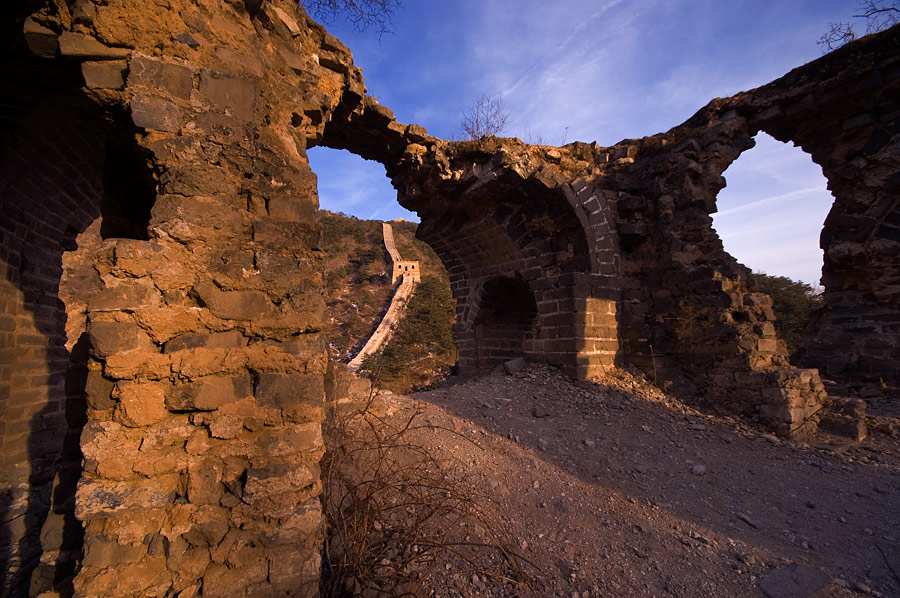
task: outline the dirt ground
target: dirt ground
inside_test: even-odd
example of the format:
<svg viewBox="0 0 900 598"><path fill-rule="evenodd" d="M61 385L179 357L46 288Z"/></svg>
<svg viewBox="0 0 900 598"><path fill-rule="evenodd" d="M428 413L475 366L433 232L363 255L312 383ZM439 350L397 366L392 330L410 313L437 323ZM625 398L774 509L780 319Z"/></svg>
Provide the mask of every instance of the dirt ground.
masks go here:
<svg viewBox="0 0 900 598"><path fill-rule="evenodd" d="M735 419L698 412L627 372L615 372L599 383L576 382L549 367L532 367L514 375L497 373L410 397L387 394L380 397L395 423L416 414L418 440L441 459L461 465L471 492L494 516L517 552L529 586L515 586L483 571L503 571L504 558L495 551L479 551L473 564L451 555L430 579L428 592L437 597L514 596L562 596L573 598L608 596L744 596L793 597L900 596L900 440L887 432L874 432L860 444L825 436L810 444L789 443ZM465 539L479 537L478 530L466 531Z"/></svg>

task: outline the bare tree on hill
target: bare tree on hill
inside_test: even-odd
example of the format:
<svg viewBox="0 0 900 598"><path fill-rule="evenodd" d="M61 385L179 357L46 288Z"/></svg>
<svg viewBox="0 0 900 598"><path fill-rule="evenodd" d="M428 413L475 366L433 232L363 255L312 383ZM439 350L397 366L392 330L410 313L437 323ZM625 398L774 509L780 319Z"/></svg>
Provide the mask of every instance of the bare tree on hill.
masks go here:
<svg viewBox="0 0 900 598"><path fill-rule="evenodd" d="M475 103L462 113L462 119L460 124L464 138L471 140L478 139L484 136L496 135L503 131L506 126L510 114L504 110L502 100L495 97L489 97L483 94Z"/></svg>
<svg viewBox="0 0 900 598"><path fill-rule="evenodd" d="M900 22L900 7L898 2L887 2L883 0L859 0L856 13L851 16L855 19L862 19L865 23L865 34L875 33L887 29ZM823 47L824 51L831 51L859 37L853 26L853 22L828 22L829 30L818 39L817 44Z"/></svg>

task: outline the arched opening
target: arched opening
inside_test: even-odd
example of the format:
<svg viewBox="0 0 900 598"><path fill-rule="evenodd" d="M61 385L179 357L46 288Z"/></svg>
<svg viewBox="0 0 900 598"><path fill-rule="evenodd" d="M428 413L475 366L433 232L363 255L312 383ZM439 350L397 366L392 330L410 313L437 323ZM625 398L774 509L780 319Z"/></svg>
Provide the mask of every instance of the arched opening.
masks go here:
<svg viewBox="0 0 900 598"><path fill-rule="evenodd" d="M478 350L478 372L484 372L508 360L525 356L529 349L527 343L535 338L538 313L534 296L528 283L521 277L499 277L486 281L482 288L474 326L476 343Z"/></svg>
<svg viewBox="0 0 900 598"><path fill-rule="evenodd" d="M5 513L0 528L0 594L16 596L69 584L81 554L82 525L74 518L74 495L81 468L79 438L86 419L86 393L89 345L85 331L85 305L101 282L92 262L104 238L119 237L145 239L155 192L155 178L138 152L127 124L111 122L80 94L80 74L56 63L13 53L0 66L8 84L0 94L5 110L0 141L0 295L2 299L0 363L0 484L8 490L0 496L0 509ZM56 556L41 559L42 552Z"/></svg>
<svg viewBox="0 0 900 598"><path fill-rule="evenodd" d="M824 221L834 202L821 168L801 149L778 141L761 131L756 137L756 146L742 154L724 173L729 184L717 196L718 212L713 214L714 226L727 252L751 270L751 290L769 294L774 301L775 325L778 337L786 342L789 354L799 356L821 300L820 280L822 275L823 257L820 241Z"/></svg>
<svg viewBox="0 0 900 598"><path fill-rule="evenodd" d="M728 252L747 267L774 276L783 276L815 286L819 284L823 260L819 239L825 219L834 201L821 168L801 149L778 141L761 131L755 138L756 146L744 152L724 173L729 184L716 196L717 212L713 214L714 226Z"/></svg>
<svg viewBox="0 0 900 598"><path fill-rule="evenodd" d="M399 392L404 392L438 383L448 376L457 359L452 333L455 312L446 269L431 247L418 237L418 216L398 205L396 194L380 163L365 160L347 151L316 147L308 151L311 168L316 172L323 231L322 248L325 252L326 336L332 359L351 362L351 367L366 375L377 376L382 387ZM385 318L395 318L392 331L385 335L379 328ZM407 278L415 282L412 291L404 290ZM368 361L365 356L373 351Z"/></svg>
<svg viewBox="0 0 900 598"><path fill-rule="evenodd" d="M397 201L397 194L380 163L370 160L366 160L348 151L318 146L306 150L310 168L317 174L320 209L348 214L364 220L390 221L399 218L413 222L419 222L416 213L403 208Z"/></svg>

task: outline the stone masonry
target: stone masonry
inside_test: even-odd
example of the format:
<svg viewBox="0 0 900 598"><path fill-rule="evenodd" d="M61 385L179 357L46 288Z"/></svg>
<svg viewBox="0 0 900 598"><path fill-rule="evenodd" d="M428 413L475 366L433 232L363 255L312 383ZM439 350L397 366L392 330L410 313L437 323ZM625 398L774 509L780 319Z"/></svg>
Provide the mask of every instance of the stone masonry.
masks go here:
<svg viewBox="0 0 900 598"><path fill-rule="evenodd" d="M900 28L858 40L759 89L713 101L669 132L608 147L578 142L557 149L493 137L456 143L433 138L421 126L401 124L366 91L348 50L290 0L25 0L0 7L3 88L0 92L0 467L0 596L38 595L53 588L81 596L315 596L322 520L318 496L327 354L319 331L324 311L315 178L304 155L313 144L344 148L384 164L402 204L422 217L419 233L447 265L456 302L461 373L478 373L516 357L555 365L586 379L617 363L638 366L659 382L711 405L755 418L779 434L807 439L829 404L818 370L849 387L896 388L900 382L900 150ZM822 167L836 200L823 229L825 306L798 370L774 332L771 299L748 288L746 269L724 251L710 221L724 172L761 130L801 146Z"/></svg>
<svg viewBox="0 0 900 598"><path fill-rule="evenodd" d="M324 311L315 177L305 159L305 148L322 133L326 115L350 86L362 92L362 79L345 48L288 0L266 2L83 0L67 3L8 3L4 8L3 105L0 258L4 275L0 284L0 392L2 483L2 596L31 596L52 588L82 596L316 596L322 523L319 495L326 351L319 330Z"/></svg>
<svg viewBox="0 0 900 598"><path fill-rule="evenodd" d="M851 44L758 89L713 101L683 124L655 137L624 140L612 147L576 142L560 148L528 145L514 139L485 138L452 143L429 136L421 127L401 125L373 99L347 93L327 124L321 143L382 162L398 191L399 203L421 215L420 237L434 248L447 267L456 300L461 373L483 372L514 356L559 365L578 377L589 377L618 362L638 366L658 381L716 407L751 416L780 434L806 439L829 404L818 370L844 385L896 389L900 383L900 207L895 179L898 165L900 29L896 28ZM836 201L823 229L825 306L799 369L789 362L784 344L775 335L771 299L748 288L748 270L727 254L711 225L724 170L748 148L759 130L802 146L822 168Z"/></svg>

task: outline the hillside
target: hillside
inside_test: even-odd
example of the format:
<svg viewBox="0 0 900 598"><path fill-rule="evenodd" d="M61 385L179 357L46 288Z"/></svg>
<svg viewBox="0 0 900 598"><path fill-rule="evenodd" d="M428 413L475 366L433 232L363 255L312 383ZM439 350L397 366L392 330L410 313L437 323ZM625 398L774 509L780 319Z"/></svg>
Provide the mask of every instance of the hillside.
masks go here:
<svg viewBox="0 0 900 598"><path fill-rule="evenodd" d="M326 301L327 309L325 330L331 357L339 361L347 361L356 354L378 325L390 302L392 292L389 257L384 249L381 221L363 220L337 213L323 211L321 221L323 229L323 245L326 252L325 267ZM396 246L404 260L418 260L424 277L407 305L405 320L382 350L382 354L364 364L363 373L378 377L382 386L398 393L429 386L445 378L456 361L456 351L451 332L455 311L447 274L440 260L429 246L415 238L417 224L404 221L392 221Z"/></svg>

